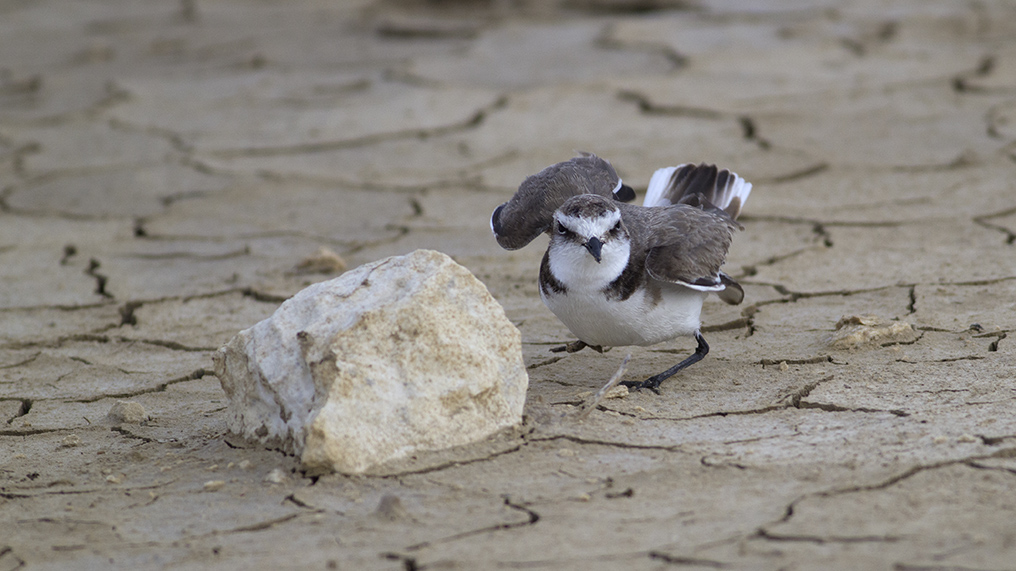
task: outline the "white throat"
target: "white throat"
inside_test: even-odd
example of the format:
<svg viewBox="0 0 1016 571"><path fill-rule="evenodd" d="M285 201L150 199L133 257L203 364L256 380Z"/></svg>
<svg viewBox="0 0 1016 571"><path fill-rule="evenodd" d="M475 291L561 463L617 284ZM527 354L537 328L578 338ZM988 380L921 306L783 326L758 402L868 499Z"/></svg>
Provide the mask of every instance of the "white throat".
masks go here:
<svg viewBox="0 0 1016 571"><path fill-rule="evenodd" d="M601 261L597 262L585 247L573 241L557 236L552 236L548 254L549 267L555 278L559 281L571 292L577 293L588 292L600 292L620 276L627 265L630 255L630 242L627 237L612 239L604 243L601 252Z"/></svg>

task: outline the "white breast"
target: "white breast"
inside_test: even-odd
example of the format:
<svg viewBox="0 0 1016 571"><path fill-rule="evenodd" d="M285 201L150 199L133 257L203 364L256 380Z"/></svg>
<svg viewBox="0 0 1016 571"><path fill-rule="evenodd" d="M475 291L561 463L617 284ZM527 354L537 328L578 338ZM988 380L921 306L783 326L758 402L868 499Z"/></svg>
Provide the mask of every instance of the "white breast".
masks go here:
<svg viewBox="0 0 1016 571"><path fill-rule="evenodd" d="M651 345L681 336L693 335L699 329L701 308L707 293L674 284L654 282L652 287L659 294L653 294L647 289L640 289L624 301L610 300L603 290L620 275L628 261L627 243L623 252L608 252L605 244L602 263L597 263L582 247L570 244L556 245L552 243L549 255L550 270L567 290L566 294L541 290L541 297L550 310L581 340L589 344L606 346Z"/></svg>

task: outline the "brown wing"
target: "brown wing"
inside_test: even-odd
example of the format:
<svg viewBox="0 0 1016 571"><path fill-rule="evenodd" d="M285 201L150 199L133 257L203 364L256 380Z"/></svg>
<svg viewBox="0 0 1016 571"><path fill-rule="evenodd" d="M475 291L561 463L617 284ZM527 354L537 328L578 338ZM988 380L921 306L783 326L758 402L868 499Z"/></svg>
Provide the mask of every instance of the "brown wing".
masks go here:
<svg viewBox="0 0 1016 571"><path fill-rule="evenodd" d="M594 155L585 153L580 156L551 166L525 179L511 200L497 207L491 216L491 228L499 244L506 249L514 250L525 246L551 226L554 212L570 197L582 194L595 194L621 201L634 199L634 193L630 187L618 185L620 179L609 162Z"/></svg>
<svg viewBox="0 0 1016 571"><path fill-rule="evenodd" d="M655 279L689 286L707 291L722 291L726 285L720 270L731 242L733 232L737 227L735 222L722 211L706 210L682 204L644 209L647 224L646 245L649 249L646 261L647 272Z"/></svg>

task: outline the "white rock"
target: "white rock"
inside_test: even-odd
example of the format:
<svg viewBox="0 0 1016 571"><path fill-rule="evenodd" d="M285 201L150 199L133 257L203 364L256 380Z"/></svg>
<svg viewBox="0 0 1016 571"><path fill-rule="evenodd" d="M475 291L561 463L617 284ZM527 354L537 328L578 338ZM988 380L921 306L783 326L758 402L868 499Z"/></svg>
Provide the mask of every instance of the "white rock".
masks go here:
<svg viewBox="0 0 1016 571"><path fill-rule="evenodd" d="M480 281L444 254L420 249L408 255L389 258L356 268L337 278L308 287L283 304L272 317L240 333L214 355L216 372L229 399L228 420L230 430L244 437L279 446L300 456L305 466L355 473L419 450L437 450L478 440L520 421L528 380L522 358L520 334Z"/></svg>

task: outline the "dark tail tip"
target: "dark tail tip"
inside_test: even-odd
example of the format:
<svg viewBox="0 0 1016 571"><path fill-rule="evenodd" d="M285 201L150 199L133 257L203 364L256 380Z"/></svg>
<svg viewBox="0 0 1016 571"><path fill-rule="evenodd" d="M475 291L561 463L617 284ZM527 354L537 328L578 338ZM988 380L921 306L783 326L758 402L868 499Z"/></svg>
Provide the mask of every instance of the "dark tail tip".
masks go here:
<svg viewBox="0 0 1016 571"><path fill-rule="evenodd" d="M495 209L492 214L491 219L491 228L496 237L502 234L501 213L505 205L506 204L502 204Z"/></svg>
<svg viewBox="0 0 1016 571"><path fill-rule="evenodd" d="M633 188L627 185L623 184L614 193L614 199L620 202L632 202L635 198L635 193Z"/></svg>

